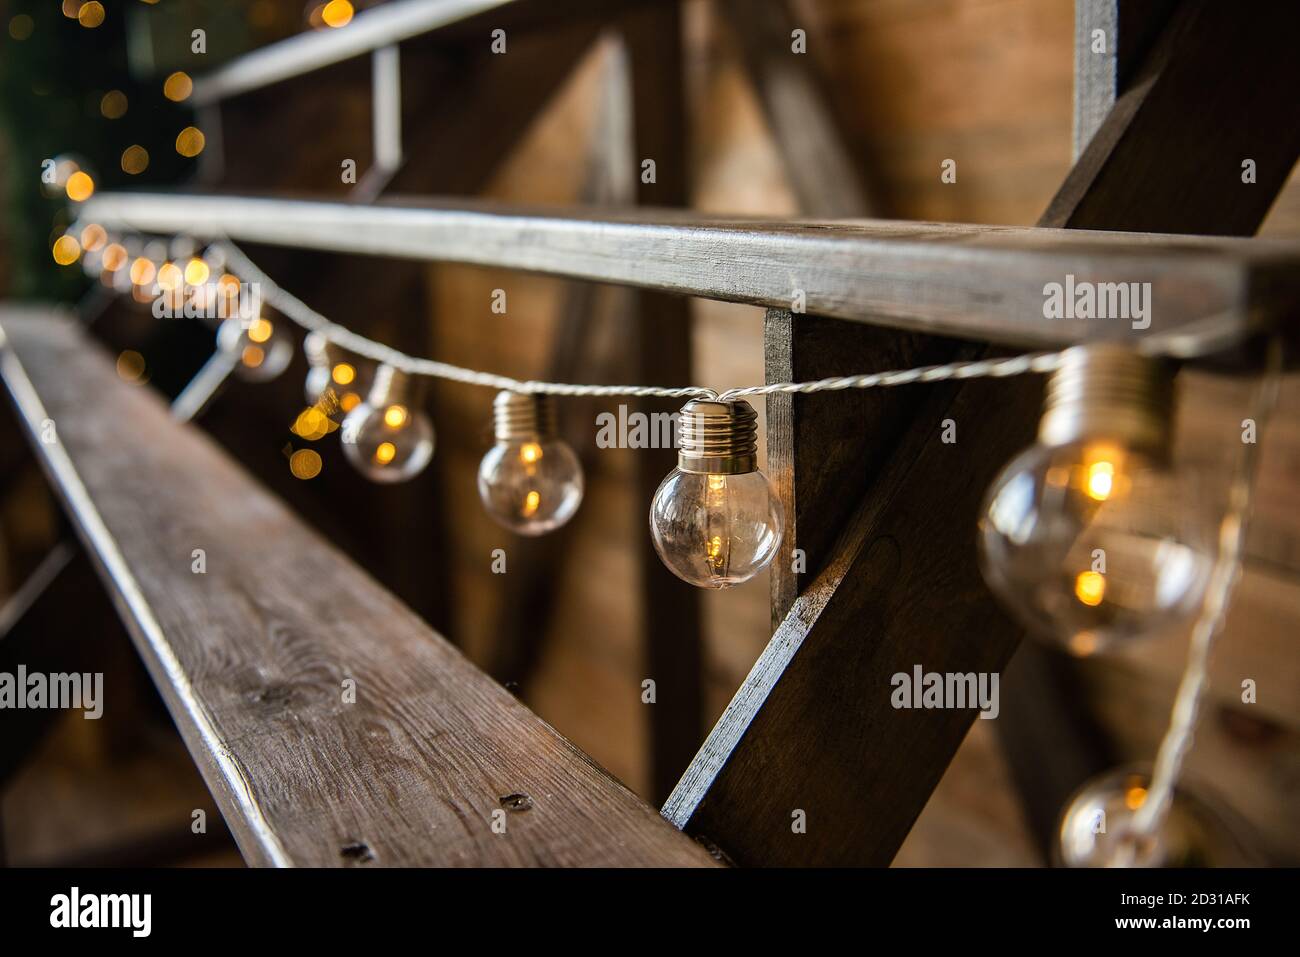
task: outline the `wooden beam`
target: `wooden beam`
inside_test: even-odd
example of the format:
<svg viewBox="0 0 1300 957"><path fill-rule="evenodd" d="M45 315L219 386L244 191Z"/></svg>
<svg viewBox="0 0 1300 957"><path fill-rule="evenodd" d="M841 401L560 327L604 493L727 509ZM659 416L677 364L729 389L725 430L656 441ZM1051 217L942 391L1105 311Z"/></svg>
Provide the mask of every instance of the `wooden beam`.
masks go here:
<svg viewBox="0 0 1300 957"><path fill-rule="evenodd" d="M24 318L8 310L0 316L0 371L37 452L249 863L322 866L354 864L603 865L710 865L712 859L472 665L337 550L309 529L202 434L174 422L156 394L120 382L107 355L87 340L74 321L50 313ZM205 548L206 573L192 573L193 549ZM58 442L41 442L42 422L56 422ZM494 811L506 821L506 833L493 832ZM355 704L344 696L355 681Z"/></svg>
<svg viewBox="0 0 1300 957"><path fill-rule="evenodd" d="M787 309L801 290L807 313L932 334L949 335L1019 347L1053 348L1084 341L1115 338L1184 355L1211 354L1246 338L1300 303L1300 245L1295 242L1174 237L1154 234L874 221L777 223L717 220L666 210L610 211L506 207L482 201L404 200L370 206L296 200L169 194L98 194L83 206L83 217L116 228L230 237L275 245L502 267ZM1150 329L1135 329L1131 321L1044 318L1044 285L1076 281L1150 284Z"/></svg>
<svg viewBox="0 0 1300 957"><path fill-rule="evenodd" d="M1074 62L1075 66L1073 152L1076 161L1109 114L1120 94L1130 87L1133 75L1144 62L1152 44L1162 31L1177 0L1143 0L1142 4L1125 0L1075 0Z"/></svg>
<svg viewBox="0 0 1300 957"><path fill-rule="evenodd" d="M975 534L978 509L990 481L1012 454L1031 441L1040 385L1029 378L998 383L973 382L920 397L922 404L889 456L860 489L863 496L829 554L815 561L821 570L802 591L663 810L671 821L710 840L741 864L884 864L890 860L974 719L974 711L893 709L891 676L917 667L940 673L1001 672L1019 642L1019 633L987 591L977 571ZM1205 19L1166 56L1160 72L1148 81L1157 90L1162 72L1185 76L1184 55L1204 54L1220 36L1232 41L1218 51L1222 83L1233 92L1198 102L1196 111L1172 95L1131 116L1117 106L1095 138L1070 181L1092 170L1093 184L1068 208L1092 212L1066 215L1062 223L1103 225L1106 208L1117 220L1137 215L1148 229L1176 228L1194 218L1203 228L1243 187L1238 176L1222 176L1202 201L1165 184L1179 165L1167 165L1187 129L1206 129L1221 121L1270 155L1278 155L1270 137L1288 141L1297 122L1295 102L1272 113L1254 108L1256 41ZM956 444L939 441L944 418L957 424ZM839 500L799 502L804 514L811 508L843 509ZM1246 203L1261 218L1270 196ZM806 831L792 829L792 813L803 811ZM1127 170L1122 190L1106 170ZM1242 112L1254 120L1244 131L1234 125ZM1285 25L1276 21L1253 28L1266 33ZM1273 91L1259 91L1256 98L1275 105ZM1099 143L1110 144L1113 154L1098 158ZM1106 191L1106 202L1093 198L1092 189ZM1270 76L1277 64L1259 65Z"/></svg>
<svg viewBox="0 0 1300 957"><path fill-rule="evenodd" d="M1294 39L1300 32L1300 5L1289 3L1248 8L1206 0L1184 0L1130 83L1114 100L1113 107L1081 155L1039 224L1046 226L1246 237L1254 233L1290 174L1300 152L1300 126L1295 121L1296 90L1300 88L1300 58L1295 56ZM1254 183L1243 183L1243 162L1254 161Z"/></svg>
<svg viewBox="0 0 1300 957"><path fill-rule="evenodd" d="M796 25L785 0L755 4L737 0L727 0L720 6L739 43L771 132L784 162L785 172L799 200L799 208L802 214L815 217L864 217L880 213L870 201L863 176L832 111L808 55L792 51L792 32Z"/></svg>

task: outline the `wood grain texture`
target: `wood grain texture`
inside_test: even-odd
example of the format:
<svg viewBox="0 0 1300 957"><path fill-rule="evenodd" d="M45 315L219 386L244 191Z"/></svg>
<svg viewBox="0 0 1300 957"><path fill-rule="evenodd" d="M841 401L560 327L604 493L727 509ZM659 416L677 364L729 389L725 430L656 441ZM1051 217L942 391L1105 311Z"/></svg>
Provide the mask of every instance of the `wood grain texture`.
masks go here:
<svg viewBox="0 0 1300 957"><path fill-rule="evenodd" d="M414 615L259 487L207 439L172 422L161 400L118 380L107 357L66 318L6 310L0 319L6 342L0 356L5 382L57 487L247 860L273 865L709 865L713 860L468 662ZM57 424L58 443L41 444L38 430L47 416ZM207 574L190 573L193 548L206 549ZM356 704L342 704L342 681L356 680ZM492 811L505 811L507 834L492 833Z"/></svg>
<svg viewBox="0 0 1300 957"><path fill-rule="evenodd" d="M1183 0L1089 142L1039 224L1094 229L1239 236L1254 234L1300 156L1300 135L1295 92L1300 86L1300 57L1295 56L1295 37L1300 34L1300 5L1289 3L1244 6L1212 0ZM1243 160L1255 160L1256 182L1242 182ZM1152 15L1153 6L1137 3L1126 17Z"/></svg>
<svg viewBox="0 0 1300 957"><path fill-rule="evenodd" d="M297 247L495 266L788 309L797 289L806 292L805 312L918 332L949 335L1015 346L1054 347L1098 339L1120 339L1189 356L1219 352L1300 303L1300 243L1149 234L879 221L801 222L727 221L664 209L625 211L505 207L489 202L403 199L366 207L317 201L155 194L98 194L86 203L83 215L98 222L163 232L176 230ZM1151 328L1136 331L1129 321L1043 318L1044 285L1064 281L1068 273L1079 281L1151 283Z"/></svg>

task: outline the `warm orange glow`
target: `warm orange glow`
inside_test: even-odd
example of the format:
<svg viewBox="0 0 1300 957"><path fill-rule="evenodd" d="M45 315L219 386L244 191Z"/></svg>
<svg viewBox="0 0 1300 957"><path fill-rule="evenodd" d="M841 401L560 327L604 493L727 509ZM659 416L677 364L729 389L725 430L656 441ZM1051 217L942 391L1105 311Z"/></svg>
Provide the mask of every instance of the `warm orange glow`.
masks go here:
<svg viewBox="0 0 1300 957"><path fill-rule="evenodd" d="M1115 467L1110 461L1101 460L1092 463L1088 468L1088 472L1086 490L1088 495L1096 501L1105 501L1112 493L1114 487Z"/></svg>
<svg viewBox="0 0 1300 957"><path fill-rule="evenodd" d="M530 490L526 495L523 507L523 517L530 517L536 513L540 505L540 493L536 490Z"/></svg>
<svg viewBox="0 0 1300 957"><path fill-rule="evenodd" d="M141 380L145 370L145 362L141 353L131 350L127 350L120 353L116 362L116 371L120 378L129 382L137 382Z"/></svg>
<svg viewBox="0 0 1300 957"><path fill-rule="evenodd" d="M127 255L125 248L119 244L113 243L105 247L102 257L102 265L104 270L108 272L114 272L122 267L126 263Z"/></svg>
<svg viewBox="0 0 1300 957"><path fill-rule="evenodd" d="M315 441L325 436L329 431L330 422L327 416L316 407L308 407L299 413L292 428L294 433L310 441Z"/></svg>
<svg viewBox="0 0 1300 957"><path fill-rule="evenodd" d="M245 366L252 368L256 368L260 366L265 359L265 351L258 346L254 345L248 345L243 349L241 360Z"/></svg>
<svg viewBox="0 0 1300 957"><path fill-rule="evenodd" d="M255 343L264 343L268 341L273 333L273 325L269 320L259 317L250 322L247 332L248 338Z"/></svg>
<svg viewBox="0 0 1300 957"><path fill-rule="evenodd" d="M203 150L205 145L205 136L197 127L190 126L182 130L177 136L175 146L176 150L180 155L190 158L198 156Z"/></svg>
<svg viewBox="0 0 1300 957"><path fill-rule="evenodd" d="M122 152L120 162L121 170L130 175L137 175L144 172L147 168L149 163L149 156L147 150L139 145L132 145Z"/></svg>
<svg viewBox="0 0 1300 957"><path fill-rule="evenodd" d="M1145 802L1147 796L1147 792L1146 788L1134 785L1128 788L1125 793L1125 805L1130 810L1135 811L1142 807Z"/></svg>
<svg viewBox="0 0 1300 957"><path fill-rule="evenodd" d="M1098 640L1096 634L1091 631L1083 631L1072 636L1069 641L1069 649L1075 656L1086 657L1094 653L1098 646Z"/></svg>
<svg viewBox="0 0 1300 957"><path fill-rule="evenodd" d="M394 444L390 442L382 442L376 449L374 455L375 462L380 465L387 465L396 457L396 448Z"/></svg>
<svg viewBox="0 0 1300 957"><path fill-rule="evenodd" d="M409 414L406 408L401 405L394 404L388 407L385 411L383 417L384 422L389 428L396 429L401 427L406 423Z"/></svg>
<svg viewBox="0 0 1300 957"><path fill-rule="evenodd" d="M331 374L334 382L340 385L347 385L354 381L356 374L354 367L350 363L342 362L334 366Z"/></svg>
<svg viewBox="0 0 1300 957"><path fill-rule="evenodd" d="M95 187L93 179L86 172L78 170L68 178L65 188L68 198L75 202L84 202L94 193Z"/></svg>
<svg viewBox="0 0 1300 957"><path fill-rule="evenodd" d="M121 90L110 90L101 98L100 109L101 115L108 119L120 119L128 110L128 99Z"/></svg>
<svg viewBox="0 0 1300 957"><path fill-rule="evenodd" d="M339 400L339 406L342 411L349 412L361 403L360 396L355 393L349 392L343 394Z"/></svg>
<svg viewBox="0 0 1300 957"><path fill-rule="evenodd" d="M1103 574L1090 570L1079 573L1075 582L1075 594L1079 601L1088 606L1097 606L1102 602L1105 591L1105 580Z"/></svg>
<svg viewBox="0 0 1300 957"><path fill-rule="evenodd" d="M712 491L720 491L726 488L726 481L725 476L719 475L708 475L708 488Z"/></svg>
<svg viewBox="0 0 1300 957"><path fill-rule="evenodd" d="M352 4L346 0L329 0L321 10L321 19L328 27L337 28L347 25L352 19L354 12Z"/></svg>
<svg viewBox="0 0 1300 957"><path fill-rule="evenodd" d="M77 12L77 19L82 26L91 29L98 27L105 21L105 11L103 5L97 0L91 0L81 5Z"/></svg>
<svg viewBox="0 0 1300 957"><path fill-rule="evenodd" d="M53 245L52 254L56 263L63 266L70 265L78 261L81 251L80 245L75 237L65 235L58 238Z"/></svg>
<svg viewBox="0 0 1300 957"><path fill-rule="evenodd" d="M183 272L177 265L171 262L166 262L158 269L157 280L160 289L169 292L180 288L183 282Z"/></svg>
<svg viewBox="0 0 1300 957"><path fill-rule="evenodd" d="M150 283L154 280L156 273L156 268L151 260L145 257L138 257L130 266L130 277L133 284L137 286L142 286Z"/></svg>
<svg viewBox="0 0 1300 957"><path fill-rule="evenodd" d="M315 477L320 473L322 466L322 460L318 453L310 449L301 449L294 452L289 459L291 473L300 480L309 480Z"/></svg>
<svg viewBox="0 0 1300 957"><path fill-rule="evenodd" d="M196 257L190 259L185 268L184 274L185 282L192 286L198 286L204 284L210 276L210 270L206 262Z"/></svg>
<svg viewBox="0 0 1300 957"><path fill-rule="evenodd" d="M722 564L723 544L721 537L716 535L707 541L707 556L708 560L715 568L719 568Z"/></svg>
<svg viewBox="0 0 1300 957"><path fill-rule="evenodd" d="M541 446L535 442L527 442L522 445L520 449L520 461L526 465L533 465L542 458L543 452Z"/></svg>
<svg viewBox="0 0 1300 957"><path fill-rule="evenodd" d="M178 71L171 74L165 79L163 89L164 97L174 102L182 102L192 94L193 84L191 78L184 71Z"/></svg>
<svg viewBox="0 0 1300 957"><path fill-rule="evenodd" d="M90 223L81 232L81 246L87 251L97 251L104 247L107 241L107 234L103 227L97 224Z"/></svg>

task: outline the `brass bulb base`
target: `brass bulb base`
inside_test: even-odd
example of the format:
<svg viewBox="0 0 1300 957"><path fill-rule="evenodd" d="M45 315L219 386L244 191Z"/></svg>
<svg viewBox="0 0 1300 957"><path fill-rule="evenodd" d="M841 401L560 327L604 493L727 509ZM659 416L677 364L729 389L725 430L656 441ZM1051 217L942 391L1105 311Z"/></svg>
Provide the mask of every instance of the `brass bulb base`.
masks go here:
<svg viewBox="0 0 1300 957"><path fill-rule="evenodd" d="M367 405L373 409L395 404L412 405L420 398L415 381L407 374L385 363L376 369L373 381L366 400Z"/></svg>
<svg viewBox="0 0 1300 957"><path fill-rule="evenodd" d="M542 442L556 438L556 418L553 398L547 395L501 391L495 397L493 405L493 418L494 434L496 442Z"/></svg>
<svg viewBox="0 0 1300 957"><path fill-rule="evenodd" d="M1174 405L1173 370L1164 360L1143 356L1127 347L1106 343L1072 347L1063 353L1063 365L1049 378L1038 434L1039 442L1050 447L1097 439L1111 439L1163 461L1170 456Z"/></svg>
<svg viewBox="0 0 1300 957"><path fill-rule="evenodd" d="M743 400L725 401L696 399L689 402L682 408L678 425L679 447L678 468L684 472L702 474L731 475L748 473L757 470L757 414L749 403Z"/></svg>
<svg viewBox="0 0 1300 957"><path fill-rule="evenodd" d="M310 366L315 367L333 367L332 354L336 349L321 333L312 331L304 338L303 347L304 353Z"/></svg>

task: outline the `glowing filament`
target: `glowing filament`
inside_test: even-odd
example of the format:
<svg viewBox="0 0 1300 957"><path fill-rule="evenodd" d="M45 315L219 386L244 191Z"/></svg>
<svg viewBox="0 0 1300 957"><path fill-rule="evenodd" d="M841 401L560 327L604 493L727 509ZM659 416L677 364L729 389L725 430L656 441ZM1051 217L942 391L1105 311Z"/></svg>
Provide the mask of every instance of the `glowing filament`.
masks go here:
<svg viewBox="0 0 1300 957"><path fill-rule="evenodd" d="M1096 501L1105 501L1111 494L1114 487L1115 468L1110 461L1098 461L1089 466L1086 487L1087 494Z"/></svg>
<svg viewBox="0 0 1300 957"><path fill-rule="evenodd" d="M388 407L384 412L383 419L386 426L393 429L397 429L403 426L407 420L408 416L408 412L404 406L395 404Z"/></svg>
<svg viewBox="0 0 1300 957"><path fill-rule="evenodd" d="M1079 601L1091 607L1097 606L1102 602L1105 591L1105 580L1102 574L1091 570L1080 573L1076 578L1075 585L1075 594Z"/></svg>
<svg viewBox="0 0 1300 957"><path fill-rule="evenodd" d="M536 490L530 490L527 494L523 506L523 517L531 517L536 513L540 505L540 493Z"/></svg>
<svg viewBox="0 0 1300 957"><path fill-rule="evenodd" d="M1145 802L1147 795L1147 791L1144 787L1138 786L1132 786L1125 791L1125 804L1128 809L1134 811L1138 810Z"/></svg>
<svg viewBox="0 0 1300 957"><path fill-rule="evenodd" d="M344 362L340 362L333 367L332 373L332 377L335 382L341 385L347 385L354 381L356 375L354 367L348 363Z"/></svg>
<svg viewBox="0 0 1300 957"><path fill-rule="evenodd" d="M386 465L393 461L396 455L396 448L394 444L390 442L382 442L376 449L374 455L375 462L380 465Z"/></svg>
<svg viewBox="0 0 1300 957"><path fill-rule="evenodd" d="M271 322L263 318L259 317L250 322L247 332L248 337L252 342L259 343L263 343L270 339L273 332L273 326Z"/></svg>

